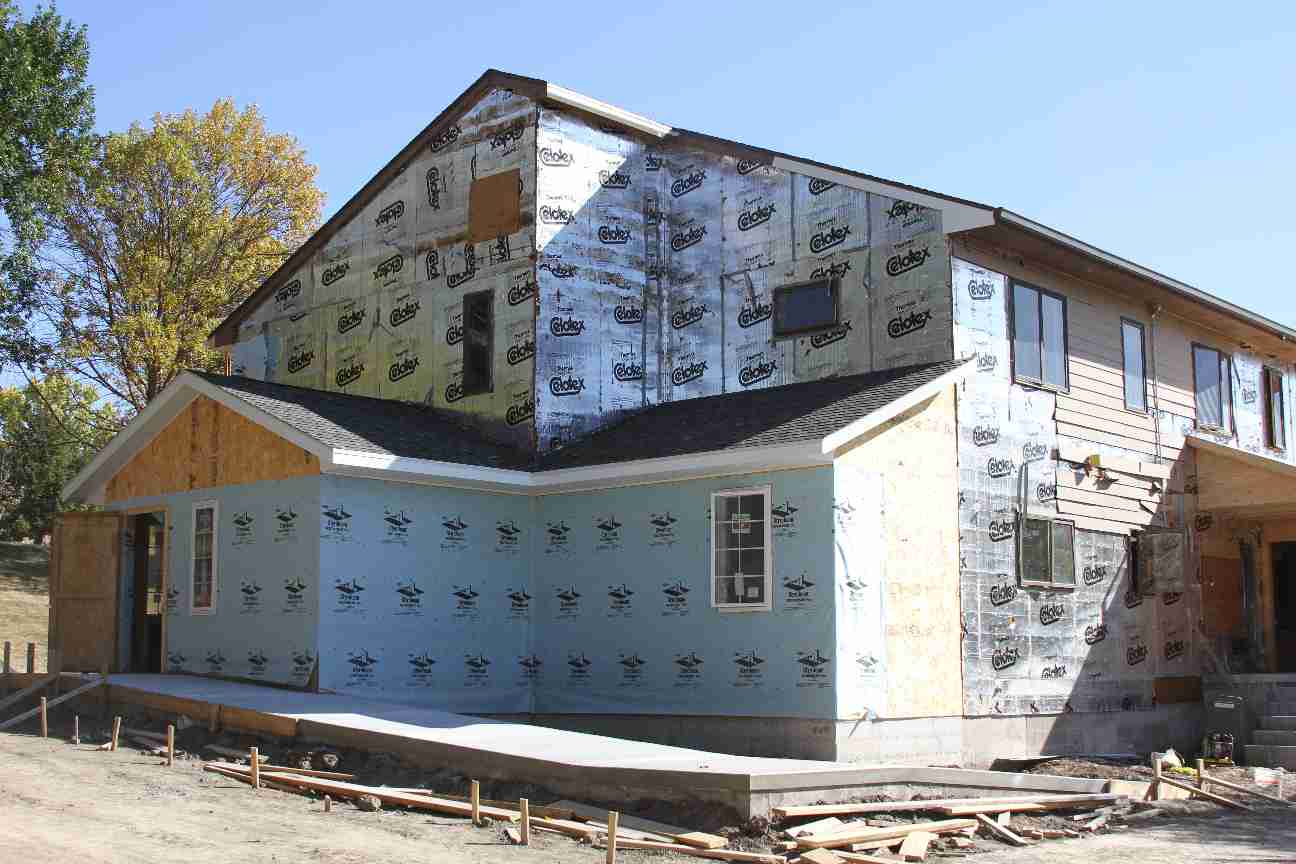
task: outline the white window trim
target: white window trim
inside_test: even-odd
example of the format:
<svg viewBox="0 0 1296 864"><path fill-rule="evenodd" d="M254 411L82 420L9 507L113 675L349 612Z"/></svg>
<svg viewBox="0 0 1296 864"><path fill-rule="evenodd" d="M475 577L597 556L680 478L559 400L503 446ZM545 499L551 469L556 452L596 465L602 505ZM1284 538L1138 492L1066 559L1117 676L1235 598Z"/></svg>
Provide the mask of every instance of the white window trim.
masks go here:
<svg viewBox="0 0 1296 864"><path fill-rule="evenodd" d="M1071 520L1026 514L1021 517L1022 524L1017 529L1017 559L1018 581L1022 587L1064 591L1073 591L1077 588L1075 558L1076 524ZM1025 520L1045 522L1049 524L1049 580L1042 580L1028 577L1025 572L1024 565ZM1056 572L1055 553L1052 533L1054 524L1066 525L1072 529L1072 571L1073 581L1069 583L1055 581L1052 575Z"/></svg>
<svg viewBox="0 0 1296 864"><path fill-rule="evenodd" d="M191 530L189 540L188 587L189 599L189 611L191 615L207 615L214 614L218 606L218 589L219 569L218 562L220 513L219 502L213 499L193 503L191 510ZM194 572L193 565L195 560L197 525L197 513L203 509L212 509L212 560L211 575L212 582L211 597L211 605L207 607L195 606L196 593L194 589Z"/></svg>
<svg viewBox="0 0 1296 864"><path fill-rule="evenodd" d="M708 547L710 563L711 607L722 612L759 612L772 610L773 590L773 568L771 511L772 503L772 485L719 490L711 492L711 512ZM716 521L718 510L717 503L719 499L742 496L743 495L762 495L764 503L763 521L765 564L764 602L759 604L749 603L730 604L717 602L715 565L716 561Z"/></svg>

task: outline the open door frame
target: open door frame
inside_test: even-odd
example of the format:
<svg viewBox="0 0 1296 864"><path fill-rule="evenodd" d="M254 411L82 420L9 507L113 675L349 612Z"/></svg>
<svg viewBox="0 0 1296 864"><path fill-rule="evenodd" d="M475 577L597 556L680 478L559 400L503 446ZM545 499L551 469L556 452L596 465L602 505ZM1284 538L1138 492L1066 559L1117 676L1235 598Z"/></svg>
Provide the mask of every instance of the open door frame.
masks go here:
<svg viewBox="0 0 1296 864"><path fill-rule="evenodd" d="M165 674L167 666L167 628L169 616L167 596L169 591L170 581L169 553L171 544L171 528L170 509L165 506L146 506L126 509L120 512L127 518L145 514L162 513L161 581L162 603L160 639L159 668L154 671Z"/></svg>

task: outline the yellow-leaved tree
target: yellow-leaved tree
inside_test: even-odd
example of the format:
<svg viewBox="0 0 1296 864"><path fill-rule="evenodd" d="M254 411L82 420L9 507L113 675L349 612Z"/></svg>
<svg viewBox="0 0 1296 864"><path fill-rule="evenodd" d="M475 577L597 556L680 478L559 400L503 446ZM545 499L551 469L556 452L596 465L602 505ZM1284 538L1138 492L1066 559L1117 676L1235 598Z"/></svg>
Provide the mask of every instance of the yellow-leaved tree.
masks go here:
<svg viewBox="0 0 1296 864"><path fill-rule="evenodd" d="M49 345L45 367L77 374L138 411L186 368L219 369L221 356L204 345L210 331L257 288L319 225L324 197L315 184L316 170L292 135L270 133L255 105L240 111L231 100L220 100L205 114L156 115L148 129L138 124L103 138L91 173L78 183L54 225L44 260L48 276L41 302Z"/></svg>

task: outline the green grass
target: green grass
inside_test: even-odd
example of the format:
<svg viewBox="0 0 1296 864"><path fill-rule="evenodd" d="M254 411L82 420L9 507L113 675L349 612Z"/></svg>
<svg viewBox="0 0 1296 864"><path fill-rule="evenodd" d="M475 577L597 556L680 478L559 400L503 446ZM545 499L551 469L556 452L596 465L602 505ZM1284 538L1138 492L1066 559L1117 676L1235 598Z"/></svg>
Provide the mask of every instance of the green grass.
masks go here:
<svg viewBox="0 0 1296 864"><path fill-rule="evenodd" d="M26 671L26 645L30 642L36 643L36 671L45 671L48 630L48 573L49 547L33 544L0 542L0 642L7 641L12 643L12 664L14 669Z"/></svg>

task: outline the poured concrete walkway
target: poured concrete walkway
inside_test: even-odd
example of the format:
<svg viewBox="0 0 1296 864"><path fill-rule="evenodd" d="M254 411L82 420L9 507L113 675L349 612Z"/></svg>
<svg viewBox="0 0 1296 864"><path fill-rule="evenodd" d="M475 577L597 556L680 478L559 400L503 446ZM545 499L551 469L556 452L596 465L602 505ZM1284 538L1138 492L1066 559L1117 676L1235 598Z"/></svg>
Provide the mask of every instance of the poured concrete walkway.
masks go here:
<svg viewBox="0 0 1296 864"><path fill-rule="evenodd" d="M535 783L561 794L606 801L657 798L666 800L699 799L732 805L744 816L782 804L845 799L885 785L914 784L993 790L1012 789L1047 792L1101 792L1102 782L1000 772L737 756L450 713L434 709L333 694L303 692L182 675L121 675L110 675L111 699L148 702L148 694L207 706L216 705L293 721L299 737L345 746L391 752L421 764L449 768L477 778ZM205 710L194 710L195 720L207 716Z"/></svg>

